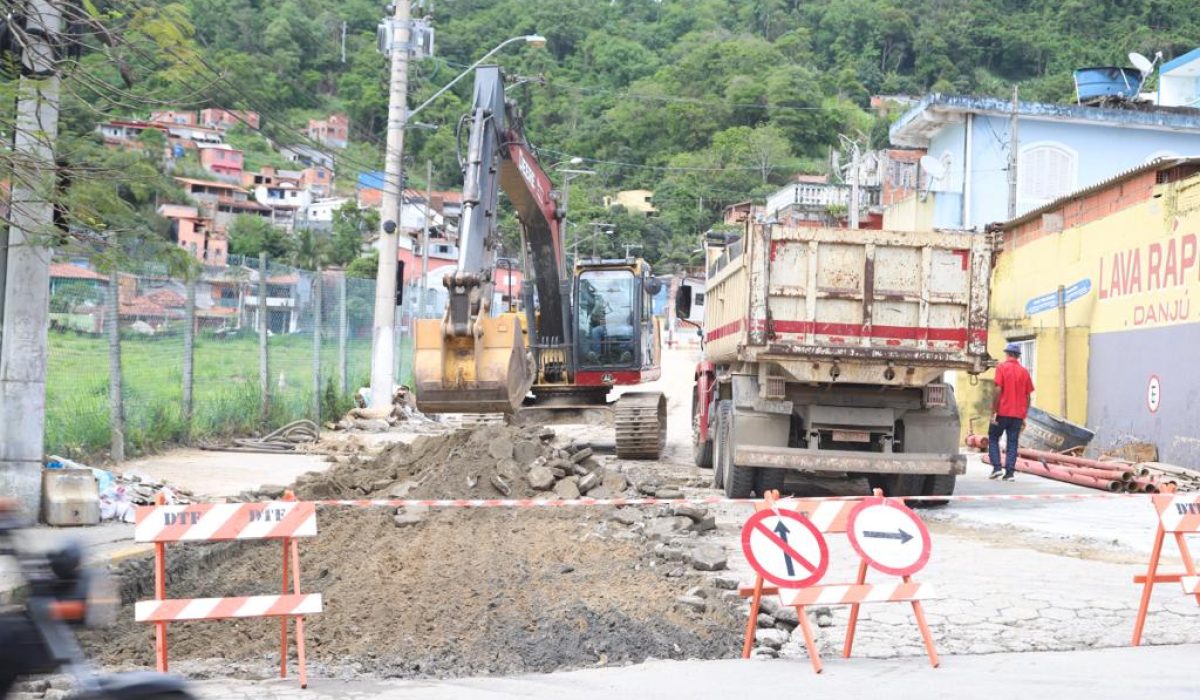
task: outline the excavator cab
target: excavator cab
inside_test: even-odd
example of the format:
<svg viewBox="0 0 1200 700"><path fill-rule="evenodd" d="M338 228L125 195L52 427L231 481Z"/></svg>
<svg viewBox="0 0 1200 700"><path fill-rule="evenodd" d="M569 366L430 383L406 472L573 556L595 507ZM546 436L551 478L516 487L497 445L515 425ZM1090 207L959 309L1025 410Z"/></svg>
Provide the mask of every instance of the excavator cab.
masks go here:
<svg viewBox="0 0 1200 700"><path fill-rule="evenodd" d="M592 384L591 378L598 376L602 384L627 384L642 381L642 371L657 370L659 362L658 330L652 311L652 298L661 289L661 281L649 276L649 267L643 263L622 260L584 263L576 267L575 286L576 312L575 317L574 352L577 383Z"/></svg>

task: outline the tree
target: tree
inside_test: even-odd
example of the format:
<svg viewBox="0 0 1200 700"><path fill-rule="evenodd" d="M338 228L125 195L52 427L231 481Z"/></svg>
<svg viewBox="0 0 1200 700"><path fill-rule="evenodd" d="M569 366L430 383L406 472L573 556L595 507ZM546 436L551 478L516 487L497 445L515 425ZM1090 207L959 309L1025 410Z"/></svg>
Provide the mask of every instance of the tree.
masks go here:
<svg viewBox="0 0 1200 700"><path fill-rule="evenodd" d="M366 255L355 259L347 266L345 271L347 276L353 278L375 280L377 276L378 264L378 251L373 249Z"/></svg>
<svg viewBox="0 0 1200 700"><path fill-rule="evenodd" d="M375 209L360 209L354 200L349 200L333 212L332 233L329 244L328 259L331 265L346 266L362 256L363 244L369 234L379 229L379 211Z"/></svg>
<svg viewBox="0 0 1200 700"><path fill-rule="evenodd" d="M290 257L292 250L292 244L285 232L274 226L263 217L243 214L235 217L228 231L230 254L257 258L260 252L266 252L269 258L276 260L286 259Z"/></svg>

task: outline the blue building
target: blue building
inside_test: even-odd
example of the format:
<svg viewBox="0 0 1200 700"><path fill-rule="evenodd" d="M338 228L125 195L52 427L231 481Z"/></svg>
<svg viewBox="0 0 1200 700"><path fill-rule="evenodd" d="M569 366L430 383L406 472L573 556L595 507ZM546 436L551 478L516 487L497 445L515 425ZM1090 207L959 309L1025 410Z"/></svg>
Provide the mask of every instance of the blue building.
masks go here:
<svg viewBox="0 0 1200 700"><path fill-rule="evenodd" d="M1119 173L1161 157L1200 155L1200 111L1140 104L1122 108L1028 102L1018 102L1016 215L1036 209L1066 194L1099 183ZM1012 105L1010 100L934 94L926 97L898 119L890 130L891 143L897 147L923 149L941 165L919 175L920 189L910 197L887 207L883 228L892 230L967 229L981 230L989 223L1007 220L1009 207L1008 164L1013 141L1010 131Z"/></svg>

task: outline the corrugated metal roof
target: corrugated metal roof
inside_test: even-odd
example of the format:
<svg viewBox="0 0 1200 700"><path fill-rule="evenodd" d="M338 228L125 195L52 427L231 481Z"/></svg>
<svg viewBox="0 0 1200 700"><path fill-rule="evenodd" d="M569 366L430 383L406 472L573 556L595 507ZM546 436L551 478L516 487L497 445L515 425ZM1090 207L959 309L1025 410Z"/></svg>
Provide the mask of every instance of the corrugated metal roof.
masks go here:
<svg viewBox="0 0 1200 700"><path fill-rule="evenodd" d="M1200 156L1160 158L1119 173L1109 178L1062 196L1047 204L1023 214L1002 224L1000 230L1010 230L1044 214L1059 208L1074 200L1089 196L1148 172L1156 172L1186 165L1200 165Z"/></svg>

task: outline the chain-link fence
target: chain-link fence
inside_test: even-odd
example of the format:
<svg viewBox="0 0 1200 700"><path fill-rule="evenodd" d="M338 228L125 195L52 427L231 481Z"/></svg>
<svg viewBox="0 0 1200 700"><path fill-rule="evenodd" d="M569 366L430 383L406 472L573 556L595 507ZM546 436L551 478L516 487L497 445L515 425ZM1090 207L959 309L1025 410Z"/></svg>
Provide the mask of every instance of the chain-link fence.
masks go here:
<svg viewBox="0 0 1200 700"><path fill-rule="evenodd" d="M101 273L88 259L56 262L52 269L50 350L47 377L46 449L52 453L84 456L106 451L112 446L114 409L124 414L124 448L131 454L178 442L261 431L301 418L331 421L350 406L354 391L369 383L375 286L374 280L349 278L339 271L313 272L269 262L261 275L259 259L231 256L228 267L207 269L191 284L152 267ZM397 378L405 384L411 373L411 339L401 315L397 340ZM110 390L110 364L120 351L120 404ZM192 384L190 419L184 403L190 340Z"/></svg>

